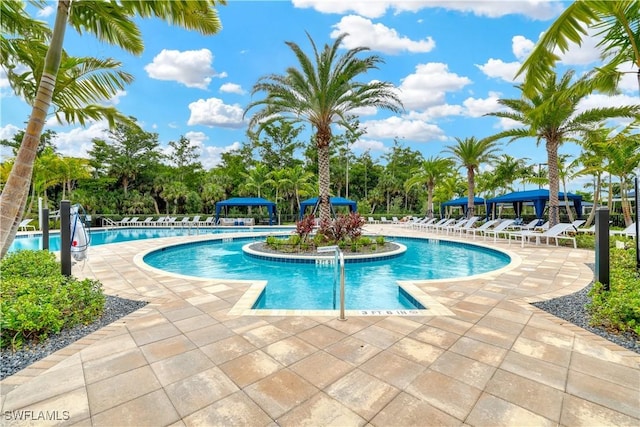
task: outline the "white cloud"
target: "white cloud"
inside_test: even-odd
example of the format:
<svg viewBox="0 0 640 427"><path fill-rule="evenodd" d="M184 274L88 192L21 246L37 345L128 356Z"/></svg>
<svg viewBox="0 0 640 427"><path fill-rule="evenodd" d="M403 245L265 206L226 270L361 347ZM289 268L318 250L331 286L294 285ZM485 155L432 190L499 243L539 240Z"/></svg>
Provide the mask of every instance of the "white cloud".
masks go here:
<svg viewBox="0 0 640 427"><path fill-rule="evenodd" d="M466 110L466 115L472 117L481 117L486 114L495 112L505 110L505 107L501 106L498 102L500 98L500 94L498 93L491 92L488 98L481 99L471 98L467 98L463 103Z"/></svg>
<svg viewBox="0 0 640 427"><path fill-rule="evenodd" d="M586 97L578 103L577 110L579 113L590 109L599 108L619 107L627 105L635 105L639 104L637 96L633 96L622 94L611 96L600 94L593 94ZM627 119L615 119L618 121L627 123L631 121Z"/></svg>
<svg viewBox="0 0 640 427"><path fill-rule="evenodd" d="M468 77L461 77L454 73L449 72L447 65L442 63L417 64L415 73L409 75L403 79L399 88L400 92L400 97L406 109L424 109L436 105L444 104L446 92L457 91L472 82Z"/></svg>
<svg viewBox="0 0 640 427"><path fill-rule="evenodd" d="M508 82L523 82L523 75L518 76L518 78L514 80L515 75L522 65L518 62L513 62L507 63L499 59L490 58L484 65L476 65L484 74L491 78L498 78Z"/></svg>
<svg viewBox="0 0 640 427"><path fill-rule="evenodd" d="M521 61L525 59L530 53L535 45L534 42L522 36L518 35L512 38L512 50L516 58Z"/></svg>
<svg viewBox="0 0 640 427"><path fill-rule="evenodd" d="M109 104L116 105L120 103L121 98L125 97L127 94L127 92L122 90L117 90L116 94L108 100L107 104Z"/></svg>
<svg viewBox="0 0 640 427"><path fill-rule="evenodd" d="M359 139L358 141L354 142L351 146L352 151L357 150L366 151L368 150L374 152L379 152L377 151L383 152L387 150L383 142L377 140L363 139Z"/></svg>
<svg viewBox="0 0 640 427"><path fill-rule="evenodd" d="M229 105L224 103L220 98L210 98L206 100L200 99L195 102L190 103L189 107L191 114L187 124L190 125L202 125L212 127L240 128L244 126L243 115L243 108L238 104Z"/></svg>
<svg viewBox="0 0 640 427"><path fill-rule="evenodd" d="M176 50L170 50L164 49L154 58L152 63L146 65L145 69L150 77L159 80L176 81L188 87L206 89L211 81L217 75L212 66L213 60L213 56L210 50L206 49L194 50L181 52Z"/></svg>
<svg viewBox="0 0 640 427"><path fill-rule="evenodd" d="M637 75L638 68L632 62L628 62L618 67L618 71L624 72L623 73L620 80L619 85L620 90L633 94L637 96L638 94L639 88L638 73Z"/></svg>
<svg viewBox="0 0 640 427"><path fill-rule="evenodd" d="M345 14L351 12L370 18L377 18L385 15L387 9L392 9L395 13L408 12L416 12L428 8L440 8L494 18L512 14L524 15L532 19L543 20L548 20L560 14L564 8L561 2L550 0L501 1L489 0L387 0L365 1L338 1L316 0L293 0L294 6L300 8L312 8L323 13Z"/></svg>
<svg viewBox="0 0 640 427"><path fill-rule="evenodd" d="M247 93L246 92L240 85L233 83L226 83L222 85L221 86L219 90L219 91L223 93L233 93L242 95Z"/></svg>
<svg viewBox="0 0 640 427"><path fill-rule="evenodd" d="M81 127L74 128L67 132L62 132L58 131L54 141L57 149L62 155L76 157L88 157L87 151L93 147L92 139L97 138L105 140L109 140L109 136L106 130L108 130L108 123L105 121L96 122L85 128Z"/></svg>
<svg viewBox="0 0 640 427"><path fill-rule="evenodd" d="M41 17L45 18L50 16L55 12L55 8L53 6L49 5L47 6L46 6L37 12L37 17Z"/></svg>
<svg viewBox="0 0 640 427"><path fill-rule="evenodd" d="M241 142L234 142L228 146L220 147L206 145L210 138L205 133L197 131L189 131L184 136L190 141L191 145L196 147L200 156L199 160L205 169L210 169L220 164L222 160L221 155L231 151L241 149Z"/></svg>
<svg viewBox="0 0 640 427"><path fill-rule="evenodd" d="M436 125L428 123L422 120L412 120L394 116L381 120L374 120L365 122L361 125L367 132L367 136L373 138L389 139L394 138L403 138L414 141L425 142L436 140L446 140L446 136L443 130Z"/></svg>
<svg viewBox="0 0 640 427"><path fill-rule="evenodd" d="M344 14L353 11L359 15L371 18L376 18L384 15L389 5L389 1L337 1L315 0L293 0L294 7L301 8L312 8L323 13L331 13Z"/></svg>
<svg viewBox="0 0 640 427"><path fill-rule="evenodd" d="M435 48L435 43L431 37L428 37L424 40L415 41L403 36L399 35L396 30L379 23L375 24L368 19L358 16L350 15L342 18L339 23L335 24L330 37L335 38L344 33L350 34L343 41L343 47L350 49L366 46L372 50L379 51L390 54L396 54L404 51L409 52L429 52Z"/></svg>
<svg viewBox="0 0 640 427"><path fill-rule="evenodd" d="M349 112L351 114L359 117L364 116L369 116L376 115L378 111L377 107L372 106L368 106L366 107L362 107L354 109Z"/></svg>

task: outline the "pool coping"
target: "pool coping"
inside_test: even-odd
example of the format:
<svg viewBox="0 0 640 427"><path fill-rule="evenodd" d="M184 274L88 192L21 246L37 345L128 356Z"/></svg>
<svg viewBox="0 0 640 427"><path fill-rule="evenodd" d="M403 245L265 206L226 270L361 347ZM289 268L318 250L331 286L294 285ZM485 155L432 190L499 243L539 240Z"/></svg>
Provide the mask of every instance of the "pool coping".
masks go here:
<svg viewBox="0 0 640 427"><path fill-rule="evenodd" d="M264 280L248 280L213 278L206 278L175 273L156 268L144 262L144 257L153 252L166 248L202 243L210 241L221 241L257 237L267 234L276 234L291 233L287 231L281 231L269 233L262 231L227 236L223 233L215 235L204 235L194 241L165 243L147 249L136 254L133 259L134 264L139 268L158 274L181 279L211 282L217 282L224 281L230 283L247 284L249 288L229 311L228 315L247 316L310 316L335 317L339 316L339 310L266 309L252 309L268 282ZM438 236L406 236L384 233L390 237L426 240L436 240L480 247L507 255L511 262L502 268L479 274L462 277L439 279L425 279L397 280L398 287L420 303L426 309L415 309L369 310L361 309L345 310L345 315L353 317L382 316L454 316L453 312L421 289L418 285L425 286L431 283L464 282L494 277L519 267L522 261L520 255L508 250L500 249L478 242L462 242Z"/></svg>

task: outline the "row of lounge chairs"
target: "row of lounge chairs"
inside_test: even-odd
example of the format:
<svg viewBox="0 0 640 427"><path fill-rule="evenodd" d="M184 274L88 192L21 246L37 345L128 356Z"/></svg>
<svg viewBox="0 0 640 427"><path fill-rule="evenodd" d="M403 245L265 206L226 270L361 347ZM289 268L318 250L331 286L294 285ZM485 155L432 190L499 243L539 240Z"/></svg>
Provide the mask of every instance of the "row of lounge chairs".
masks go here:
<svg viewBox="0 0 640 427"><path fill-rule="evenodd" d="M568 223L561 223L549 228L549 223L540 224L540 220L536 219L527 224L519 224L514 220L489 220L476 227L481 217L473 217L469 219L464 218L458 219L430 219L426 218L420 219L416 218L404 226L412 229L438 233L473 236L474 241L478 235L484 239L491 238L496 242L498 238L504 238L510 242L520 240L522 247L526 243L534 242L538 244L543 240L548 244L554 242L557 247L560 241L565 240L573 242L574 249L577 245L575 234L582 232L592 232L596 228L583 229L579 228L586 221L578 220ZM621 231L612 231L611 234L631 236L635 235L635 224L632 225Z"/></svg>
<svg viewBox="0 0 640 427"><path fill-rule="evenodd" d="M115 226L124 227L145 227L164 226L162 227L171 226L214 226L214 217L212 216L203 221L200 220L200 216L195 215L192 220L188 217L184 217L180 220L175 217L160 217L156 220L153 220L153 217L148 217L144 220L140 220L139 217L126 217L114 223Z"/></svg>

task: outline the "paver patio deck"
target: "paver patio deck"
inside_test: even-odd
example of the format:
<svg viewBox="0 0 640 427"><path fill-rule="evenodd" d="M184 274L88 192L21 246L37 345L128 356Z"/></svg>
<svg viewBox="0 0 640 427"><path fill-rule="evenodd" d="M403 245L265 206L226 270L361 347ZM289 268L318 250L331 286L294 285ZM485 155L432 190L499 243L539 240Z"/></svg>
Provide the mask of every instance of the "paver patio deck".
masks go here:
<svg viewBox="0 0 640 427"><path fill-rule="evenodd" d="M337 315L237 316L228 313L250 285L239 281L184 278L139 267L135 261L139 253L168 243L204 238L203 236L158 239L92 247L85 269L74 266L74 276L99 278L108 294L149 301L147 306L0 382L3 425L153 425L347 426L462 425L476 426L555 425L567 426L586 425L640 426L640 356L536 308L528 303L560 296L583 289L592 279L593 252L552 246L511 245L501 242L490 245L510 252L517 261L509 268L468 279L416 281L416 285L451 311L452 315L414 316L350 316L346 322L337 320ZM399 235L424 234L398 226L374 225L369 231Z"/></svg>

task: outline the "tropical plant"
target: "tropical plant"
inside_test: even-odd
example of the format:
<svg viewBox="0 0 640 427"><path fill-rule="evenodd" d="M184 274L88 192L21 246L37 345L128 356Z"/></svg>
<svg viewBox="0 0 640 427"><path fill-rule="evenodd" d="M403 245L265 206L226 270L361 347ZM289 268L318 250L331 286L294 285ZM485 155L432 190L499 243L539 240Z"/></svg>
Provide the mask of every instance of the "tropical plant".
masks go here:
<svg viewBox="0 0 640 427"><path fill-rule="evenodd" d="M75 29L80 33L87 32L94 34L101 41L116 45L134 54L142 53L144 44L139 30L134 20L138 17L156 17L187 29L195 29L204 34L214 34L220 30L221 26L214 6L218 3L225 4L225 0L195 0L187 2L179 2L170 0L150 1L92 2L59 0L53 30L43 65L43 69L35 94L32 113L27 124L24 138L18 152L11 172L0 198L0 257L5 255L15 236L26 205L36 152L46 119L57 85L57 78L63 56L63 44L65 32L68 25ZM11 3L19 19L23 18L23 7L14 6L17 2L2 1L2 4ZM3 35L7 25L15 25L2 19ZM38 2L37 6L44 6L45 2ZM16 26L14 30L18 32L20 27Z"/></svg>
<svg viewBox="0 0 640 427"><path fill-rule="evenodd" d="M420 185L426 186L427 192L427 217L433 218L433 196L436 185L449 174L454 165L452 159L437 157L430 157L422 163L420 167L411 170L411 177L404 183L406 189Z"/></svg>
<svg viewBox="0 0 640 427"><path fill-rule="evenodd" d="M289 67L284 74L271 74L260 78L253 88L252 93L265 92L265 98L250 103L245 110L245 114L256 107L263 107L251 117L249 128L258 127L258 134L266 126L280 119L294 123L303 121L312 125L315 131L315 143L317 150L319 177L320 218L326 220L330 219L330 193L329 146L332 139L332 124L339 122L348 127L349 114L355 109L370 106L388 109L395 112L401 111L402 105L396 90L390 83L378 81L363 83L355 81L357 77L377 67L383 60L379 56L371 55L361 59L357 55L368 50L365 46L351 49L338 57L338 50L347 34L340 35L331 46L325 45L322 51L318 50L312 38L307 34L313 50L313 59L304 53L298 44L291 42L286 42L296 56L300 68Z"/></svg>
<svg viewBox="0 0 640 427"><path fill-rule="evenodd" d="M470 218L475 215L475 175L479 170L480 165L491 161L496 158L496 152L500 149L494 139L478 139L475 137L469 137L463 139L456 137L456 144L445 148L446 151L452 154L453 159L466 169L467 175L468 203L467 206L467 217Z"/></svg>
<svg viewBox="0 0 640 427"><path fill-rule="evenodd" d="M555 76L555 64L560 59L555 49L565 52L570 48L570 42L578 44L591 35L589 30L602 37L598 44L602 52L602 57L610 61L599 68L600 75L610 88L619 80L620 72L616 69L628 60L640 69L640 62L640 3L636 0L578 0L569 5L564 11L543 34L517 74L525 74L522 90L531 98L536 93L545 90L549 81Z"/></svg>
<svg viewBox="0 0 640 427"><path fill-rule="evenodd" d="M547 164L549 172L549 215L550 227L559 222L559 207L558 196L559 188L558 149L561 144L576 137L600 124L605 119L620 117L628 117L635 118L640 112L640 106L599 107L581 111L578 103L598 88L599 82L589 74L584 75L574 81L574 71L569 70L558 80L553 73L546 82L543 90L529 97L521 85L516 87L522 91L521 99L499 99L499 104L508 107L509 111L494 112L487 115L511 119L523 126L506 130L491 137L493 139L510 138L510 142L522 138L535 138L537 144L544 140L547 154Z"/></svg>

